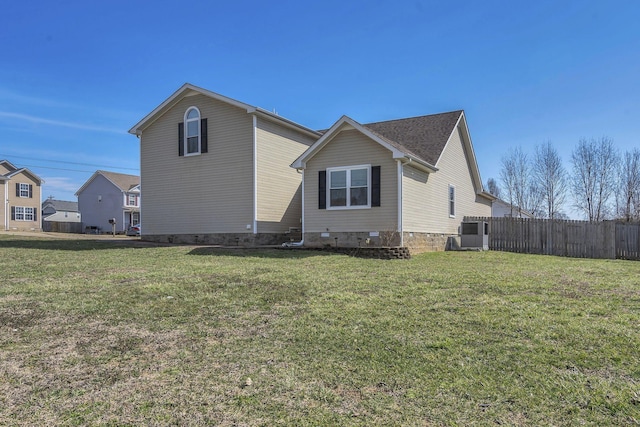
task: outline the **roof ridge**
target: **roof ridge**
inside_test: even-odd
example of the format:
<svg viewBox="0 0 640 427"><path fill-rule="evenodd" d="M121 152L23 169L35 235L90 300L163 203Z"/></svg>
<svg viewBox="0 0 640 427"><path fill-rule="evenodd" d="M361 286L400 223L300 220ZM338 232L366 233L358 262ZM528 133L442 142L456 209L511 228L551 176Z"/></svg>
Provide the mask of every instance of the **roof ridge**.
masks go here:
<svg viewBox="0 0 640 427"><path fill-rule="evenodd" d="M430 114L414 116L402 118L386 120L367 123L364 123L363 126L378 124L405 121L414 119L418 119L436 116L443 115L458 113L462 113L465 111L462 109L458 110L454 110L445 112Z"/></svg>

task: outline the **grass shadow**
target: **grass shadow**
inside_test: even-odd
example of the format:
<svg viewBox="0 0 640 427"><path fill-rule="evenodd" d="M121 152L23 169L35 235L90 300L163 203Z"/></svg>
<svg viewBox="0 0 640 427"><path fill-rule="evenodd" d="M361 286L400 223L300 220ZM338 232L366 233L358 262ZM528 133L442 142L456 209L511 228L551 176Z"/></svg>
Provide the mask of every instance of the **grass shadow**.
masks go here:
<svg viewBox="0 0 640 427"><path fill-rule="evenodd" d="M76 239L52 240L33 238L25 238L23 239L12 239L8 240L0 239L0 248L28 249L47 250L78 251L82 251L99 250L121 248L144 248L150 246L144 242L133 240L98 240Z"/></svg>
<svg viewBox="0 0 640 427"><path fill-rule="evenodd" d="M194 248L187 255L206 256L250 257L257 258L301 259L319 256L330 256L332 253L320 250L306 249L298 248L294 249L276 248L244 248L222 247L203 246Z"/></svg>

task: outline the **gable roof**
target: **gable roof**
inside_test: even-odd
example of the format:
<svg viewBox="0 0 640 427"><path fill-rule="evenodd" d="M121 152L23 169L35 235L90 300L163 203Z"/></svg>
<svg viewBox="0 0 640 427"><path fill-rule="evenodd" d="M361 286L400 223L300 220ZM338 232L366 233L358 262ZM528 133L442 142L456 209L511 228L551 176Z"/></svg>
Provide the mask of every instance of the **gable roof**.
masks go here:
<svg viewBox="0 0 640 427"><path fill-rule="evenodd" d="M385 138L404 152L409 153L433 165L437 162L463 112L462 110L450 112L409 118L364 124L366 128Z"/></svg>
<svg viewBox="0 0 640 427"><path fill-rule="evenodd" d="M271 121L276 122L286 127L295 129L302 132L315 137L321 136L318 132L313 130L273 113L259 107L253 106L219 94L188 83L187 82L157 107L131 128L128 132L137 136L142 135L143 131L186 96L200 94L208 97L245 110L249 114L253 114Z"/></svg>
<svg viewBox="0 0 640 427"><path fill-rule="evenodd" d="M462 110L456 111L381 122L376 122L363 125L344 115L330 129L323 133L322 137L295 161L291 166L298 169L303 168L307 160L311 158L342 130L355 129L359 131L391 151L394 159L405 159L415 162L416 166L430 172L437 171L436 163L459 122L465 117Z"/></svg>
<svg viewBox="0 0 640 427"><path fill-rule="evenodd" d="M75 194L77 196L98 176L103 176L123 192L127 192L140 184L140 176L124 174L113 172L98 170L89 178Z"/></svg>
<svg viewBox="0 0 640 427"><path fill-rule="evenodd" d="M366 124L362 125L347 116L343 116L328 130L324 132L321 138L292 163L291 167L298 169L304 169L307 162L330 141L343 130L355 129L367 136L384 147L390 150L394 159L403 159L410 163L414 166L429 173L438 172L437 164L446 146L456 130L460 129L462 139L468 159L468 166L477 194L492 201L495 197L484 190L463 109L457 111Z"/></svg>
<svg viewBox="0 0 640 427"><path fill-rule="evenodd" d="M78 202L69 201L65 201L53 199L48 198L42 203L43 209L45 205L50 205L57 211L78 212Z"/></svg>
<svg viewBox="0 0 640 427"><path fill-rule="evenodd" d="M9 172L17 170L18 168L13 165L12 163L5 159L1 160L0 161L0 165L4 165L9 171ZM1 177L3 175L1 174L0 174Z"/></svg>
<svg viewBox="0 0 640 427"><path fill-rule="evenodd" d="M0 174L0 180L6 181L12 178L12 177L21 173L25 173L32 177L32 179L40 184L44 183L45 181L30 170L26 168L18 168L8 161L6 160L0 160L0 165L4 165L9 171L5 174Z"/></svg>

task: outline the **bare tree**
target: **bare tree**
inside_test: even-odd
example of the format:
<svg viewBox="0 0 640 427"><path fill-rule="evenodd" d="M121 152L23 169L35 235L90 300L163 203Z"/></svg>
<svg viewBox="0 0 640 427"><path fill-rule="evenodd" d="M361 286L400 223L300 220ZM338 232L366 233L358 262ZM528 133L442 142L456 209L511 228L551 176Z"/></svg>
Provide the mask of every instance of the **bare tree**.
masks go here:
<svg viewBox="0 0 640 427"><path fill-rule="evenodd" d="M491 194L496 197L500 198L500 189L498 185L498 184L494 178L489 178L487 181L487 188L490 194Z"/></svg>
<svg viewBox="0 0 640 427"><path fill-rule="evenodd" d="M501 180L506 191L509 203L512 205L511 210L511 216L515 216L513 211L515 206L517 210L517 216L521 216L523 210L527 210L535 215L539 210L540 201L539 192L535 182L532 178L528 156L519 147L510 150L508 154L502 157L501 161L502 167L500 174Z"/></svg>
<svg viewBox="0 0 640 427"><path fill-rule="evenodd" d="M571 184L576 206L580 210L585 214L589 221L594 222L600 221L606 218L609 212L609 201L615 190L616 177L615 168L618 157L611 138L605 137L598 139L580 139L577 146L572 153L573 175Z"/></svg>
<svg viewBox="0 0 640 427"><path fill-rule="evenodd" d="M567 176L561 159L556 149L552 146L551 142L547 142L535 147L534 161L532 167L532 174L541 199L541 207L546 217L550 219L557 218L566 199L567 187Z"/></svg>
<svg viewBox="0 0 640 427"><path fill-rule="evenodd" d="M618 216L627 221L640 220L640 150L636 148L632 151L628 151L624 153L619 170L618 194L616 199Z"/></svg>
<svg viewBox="0 0 640 427"><path fill-rule="evenodd" d="M503 186L506 192L506 197L511 207L510 217L514 216L513 208L516 203L517 170L514 152L512 150L509 154L502 157L501 162L502 167L500 171L500 176Z"/></svg>

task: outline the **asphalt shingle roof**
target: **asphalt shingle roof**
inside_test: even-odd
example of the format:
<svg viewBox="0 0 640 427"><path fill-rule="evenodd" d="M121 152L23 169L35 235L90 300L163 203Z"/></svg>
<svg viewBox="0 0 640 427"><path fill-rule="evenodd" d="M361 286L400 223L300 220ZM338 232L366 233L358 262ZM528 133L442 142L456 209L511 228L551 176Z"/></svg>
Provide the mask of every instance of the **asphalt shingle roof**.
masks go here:
<svg viewBox="0 0 640 427"><path fill-rule="evenodd" d="M78 203L71 201L65 201L52 199L48 199L43 202L43 205L50 203L56 211L78 212Z"/></svg>
<svg viewBox="0 0 640 427"><path fill-rule="evenodd" d="M134 175L130 175L100 170L99 173L106 177L119 187L123 191L128 191L132 188L140 184L140 176Z"/></svg>
<svg viewBox="0 0 640 427"><path fill-rule="evenodd" d="M436 164L463 111L459 110L444 113L401 119L365 124L363 126L376 134L403 152L417 157L432 165Z"/></svg>

